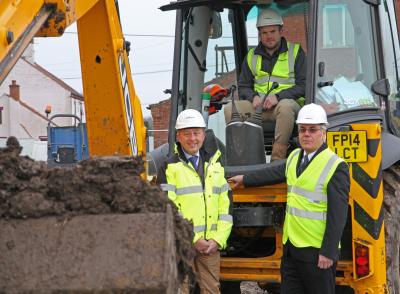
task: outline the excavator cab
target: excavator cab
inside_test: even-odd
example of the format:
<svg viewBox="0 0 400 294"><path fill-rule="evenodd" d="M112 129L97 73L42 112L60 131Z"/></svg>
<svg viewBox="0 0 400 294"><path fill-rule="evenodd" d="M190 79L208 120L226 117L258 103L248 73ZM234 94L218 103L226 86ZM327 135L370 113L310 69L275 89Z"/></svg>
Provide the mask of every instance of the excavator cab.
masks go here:
<svg viewBox="0 0 400 294"><path fill-rule="evenodd" d="M237 86L237 79L240 74L242 64L249 49L258 45L258 32L256 26L258 11L261 6L253 4L246 5L236 1L217 3L213 1L207 1L210 5L195 6L189 1L179 1L161 9L183 8L179 12L183 15L182 23L178 25L181 30L179 57L179 61L175 59L175 64L180 63L180 80L175 82L179 93L175 93L180 96L173 107L179 111L186 108L194 108L204 111L201 107L201 97L202 89L208 85L216 83L229 89L232 85ZM279 10L285 20L284 33L285 37L291 42L300 44L307 51L307 29L309 3L305 1L292 5L279 5L271 3L272 7ZM225 143L225 132L226 122L223 111L209 116L209 127L221 141ZM273 122L264 122L263 127L266 153L270 153L274 135L275 126ZM299 15L302 21L298 24L290 21L293 15ZM244 120L251 115L247 112L242 114ZM294 132L292 141L295 148L296 131ZM197 15L198 20L196 24L190 22ZM238 92L236 91L233 98L239 100ZM260 1L260 5L265 6L267 1ZM214 32L220 32L220 36ZM231 97L223 102L231 100ZM171 135L172 141L175 136ZM174 115L170 118L174 120Z"/></svg>
<svg viewBox="0 0 400 294"><path fill-rule="evenodd" d="M307 77L305 103L318 103L327 110L329 124L327 143L335 152L349 163L352 183L349 204L349 215L342 241L342 257L338 264L337 277L338 293L383 293L388 289L398 289L399 262L398 255L400 245L392 218L394 209L385 211L384 201L398 208L400 200L394 197L395 185L392 178L400 177L397 164L400 159L400 118L398 59L400 53L394 1L362 0L322 0L318 1L274 0L229 0L219 1L203 0L195 1L181 0L162 6L162 10L176 10L176 33L172 87L169 141L170 147L175 139L174 127L177 115L184 109L193 108L203 112L202 91L205 86L217 83L227 88L237 84L243 62L249 49L258 44L256 21L259 8L271 7L282 15L284 23L284 36L289 42L300 43L307 56ZM282 228L286 197L286 185L282 184L255 188L241 188L233 190L233 212L234 226L229 245L221 261L221 278L225 281L253 280L274 286L280 282L279 263L282 252ZM208 116L208 127L223 144L227 150L235 145L252 148L255 142L231 132L228 137L223 111L219 111ZM231 165L227 156L225 167L227 176L257 171L269 163ZM359 248L367 248L367 263L359 264L360 252ZM274 138L270 128L264 135L267 142ZM239 99L235 93L232 98Z"/></svg>
<svg viewBox="0 0 400 294"><path fill-rule="evenodd" d="M258 43L258 35L256 25L257 16L259 7L255 5L244 5L235 1L223 3L217 3L213 1L206 1L210 5L195 6L189 1L179 1L161 9L173 9L182 8L177 12L182 15L182 22L177 26L180 49L176 48L176 53L181 52L173 64L179 64L179 80L174 80L172 88L177 90L177 100L173 99L173 112L179 113L182 109L191 108L200 109L203 113L201 94L206 87L213 84L218 84L231 90L232 86L237 87L237 79L241 70L241 66L249 48L254 48ZM217 138L226 144L226 120L222 110L211 114L208 118L208 128L212 129ZM273 139L275 126L273 122L264 122L263 125L266 155L270 153ZM294 33L290 32L293 37L291 42L303 42L302 46L306 48L306 32L304 21ZM230 91L231 95L219 103L225 105L233 99L239 99L237 91ZM307 2L301 2L300 6L303 18L307 21L308 7ZM291 14L292 7L281 7L282 13ZM250 118L250 113L246 112L241 114L244 120ZM171 130L174 123L176 115L171 114ZM170 131L170 143L174 141L174 134ZM294 133L292 142L295 142L296 133ZM192 23L193 18L197 19L196 24Z"/></svg>
<svg viewBox="0 0 400 294"><path fill-rule="evenodd" d="M190 254L190 243L188 249L176 250L175 235L188 236L193 229L187 224L181 223L176 210L172 209L165 196L144 180L143 160L146 154L146 132L139 99L134 89L128 56L129 44L125 42L119 16L117 0L0 0L0 84L34 37L52 37L61 36L69 25L76 23L78 37L86 115L87 136L84 126L78 122L81 118L67 115L75 125L65 127L54 119L66 116L58 114L48 118L49 156L49 165L72 165L65 169L49 168L44 164L20 155L21 147L15 137L9 137L7 147L0 150L1 156L0 169L8 172L1 177L3 204L10 200L16 206L15 213L8 214L3 209L0 219L0 231L4 242L11 244L0 259L3 269L0 274L1 292L36 293L70 292L81 293L177 293L179 285L178 273L184 277L186 264L175 261ZM13 112L19 105L11 108L9 117L15 125L20 112ZM88 156L88 149L92 158L73 167L72 164ZM186 232L177 232L186 227ZM11 212L11 205L5 204Z"/></svg>

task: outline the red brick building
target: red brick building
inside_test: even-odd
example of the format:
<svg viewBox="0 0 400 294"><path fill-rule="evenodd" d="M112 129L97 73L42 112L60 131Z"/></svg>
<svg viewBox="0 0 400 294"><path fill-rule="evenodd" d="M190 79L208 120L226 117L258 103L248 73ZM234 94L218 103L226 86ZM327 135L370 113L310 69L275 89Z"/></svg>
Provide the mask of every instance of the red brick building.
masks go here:
<svg viewBox="0 0 400 294"><path fill-rule="evenodd" d="M154 149L160 146L168 141L169 115L171 106L170 99L168 99L159 102L159 103L149 105L148 109L150 109L153 120L154 130L153 135L154 133ZM236 84L236 75L234 71L233 71L209 82L205 84L210 84L217 83L223 87L229 88L232 84Z"/></svg>
<svg viewBox="0 0 400 294"><path fill-rule="evenodd" d="M153 120L154 136L154 149L160 146L168 141L168 135L169 119L171 100L167 99L155 104L151 104L148 108L151 112Z"/></svg>

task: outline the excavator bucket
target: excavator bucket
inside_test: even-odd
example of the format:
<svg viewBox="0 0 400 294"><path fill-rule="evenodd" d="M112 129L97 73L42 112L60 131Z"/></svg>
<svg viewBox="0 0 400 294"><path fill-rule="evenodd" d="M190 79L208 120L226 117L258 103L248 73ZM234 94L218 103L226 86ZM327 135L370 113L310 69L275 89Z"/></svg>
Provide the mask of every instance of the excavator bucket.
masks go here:
<svg viewBox="0 0 400 294"><path fill-rule="evenodd" d="M6 148L0 148L0 293L168 293L175 294L187 274L192 273L191 263L195 253L192 246L193 228L191 224L180 217L174 205L158 187L151 185L142 179L141 175L144 169L142 157L113 157L91 158L69 168L48 168L45 162L37 162L20 155L21 148L18 141L9 139Z"/></svg>
<svg viewBox="0 0 400 294"><path fill-rule="evenodd" d="M0 283L2 291L9 292L103 292L156 293L177 293L177 274L172 209L168 207L167 211L163 213L113 214L105 215L84 215L62 220L55 217L22 220L16 219L0 220L0 244L2 251L0 258Z"/></svg>

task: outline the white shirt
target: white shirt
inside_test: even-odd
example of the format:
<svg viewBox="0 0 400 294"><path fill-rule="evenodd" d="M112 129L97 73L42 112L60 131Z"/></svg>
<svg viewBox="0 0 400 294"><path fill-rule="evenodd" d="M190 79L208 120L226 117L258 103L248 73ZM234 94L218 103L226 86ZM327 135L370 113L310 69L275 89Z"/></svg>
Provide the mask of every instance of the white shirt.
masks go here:
<svg viewBox="0 0 400 294"><path fill-rule="evenodd" d="M302 163L304 162L305 156L308 156L308 160L311 161L311 160L317 151L317 150L309 154L307 154L304 150L303 153Z"/></svg>
<svg viewBox="0 0 400 294"><path fill-rule="evenodd" d="M191 155L185 152L185 151L182 147L182 150L187 160L190 160L188 159L194 156L197 156L196 166L198 166L199 162L200 154L198 150L197 153L193 155Z"/></svg>

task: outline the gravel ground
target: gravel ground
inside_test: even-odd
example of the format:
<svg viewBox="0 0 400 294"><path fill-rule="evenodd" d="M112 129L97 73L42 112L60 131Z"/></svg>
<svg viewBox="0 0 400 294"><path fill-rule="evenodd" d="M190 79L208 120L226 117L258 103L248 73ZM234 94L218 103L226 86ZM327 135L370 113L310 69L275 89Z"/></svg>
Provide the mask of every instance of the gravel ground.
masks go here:
<svg viewBox="0 0 400 294"><path fill-rule="evenodd" d="M267 294L267 291L262 290L258 285L257 282L245 281L247 282L241 282L241 293L244 294Z"/></svg>

